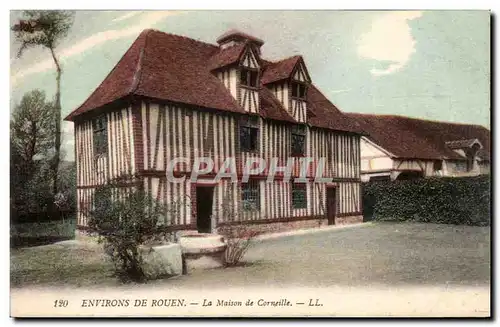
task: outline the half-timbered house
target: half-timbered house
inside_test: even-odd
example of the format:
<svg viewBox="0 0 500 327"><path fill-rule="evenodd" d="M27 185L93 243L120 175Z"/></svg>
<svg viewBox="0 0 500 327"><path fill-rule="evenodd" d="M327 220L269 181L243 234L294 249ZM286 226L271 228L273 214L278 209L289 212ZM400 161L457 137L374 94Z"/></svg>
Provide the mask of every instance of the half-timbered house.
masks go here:
<svg viewBox="0 0 500 327"><path fill-rule="evenodd" d="M407 179L442 176L455 177L472 176L490 173L490 131L481 126L469 124L462 124L425 120L401 116L389 115L359 114L350 113L346 115L356 120L367 134L361 138L361 176L363 181Z"/></svg>
<svg viewBox="0 0 500 327"><path fill-rule="evenodd" d="M312 81L303 58L296 56L277 61L265 60L262 55L262 40L238 31L231 31L218 38L216 45L154 30L145 30L135 41L108 75L83 104L65 118L75 126L75 156L77 164L78 226L85 229L93 192L100 185L121 176L132 176L115 185L124 191L141 186L162 203L182 203L178 215L167 217L164 222L165 228L209 232L226 225L249 224L267 230L275 230L362 221L360 185L360 131L358 125L345 115L322 94ZM262 158L268 162L275 157L281 167L291 158L295 160L290 182L279 174L269 180L269 170L251 176L248 182L242 179L243 165L250 158ZM295 183L300 174L298 162L301 157L325 158L323 177L331 179L328 183L315 182L316 170L308 168L305 182ZM208 157L214 160L214 167L195 181L190 180L194 161L200 157ZM214 184L213 178L220 170L228 156L236 159L237 181L227 177ZM173 167L174 178L188 177L182 182L174 183L167 178L169 163L176 158L187 158ZM241 215L224 214L227 203Z"/></svg>

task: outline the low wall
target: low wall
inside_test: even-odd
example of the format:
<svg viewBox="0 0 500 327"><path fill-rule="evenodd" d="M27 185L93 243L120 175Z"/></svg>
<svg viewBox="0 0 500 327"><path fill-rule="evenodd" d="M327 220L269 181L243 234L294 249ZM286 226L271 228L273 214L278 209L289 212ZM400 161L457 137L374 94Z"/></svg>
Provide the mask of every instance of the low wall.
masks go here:
<svg viewBox="0 0 500 327"><path fill-rule="evenodd" d="M306 229L323 227L328 225L328 220L325 218L318 218L316 219L312 219L298 220L283 222L270 222L254 224L248 223L243 224L234 226L243 226L247 230L255 231L261 233L274 233L290 231L300 229ZM357 214L357 216L335 217L335 225L342 225L358 223L363 222L363 216Z"/></svg>
<svg viewBox="0 0 500 327"><path fill-rule="evenodd" d="M363 221L363 217L362 215L358 215L356 216L338 217L335 220L335 224L338 225L344 225L358 223L362 223Z"/></svg>
<svg viewBox="0 0 500 327"><path fill-rule="evenodd" d="M274 233L283 232L300 229L306 229L323 227L328 225L328 219L321 217L312 219L308 218L300 220L278 221L256 221L255 223L248 221L240 224L236 223L218 225L216 230L219 234L221 229L230 225L237 227L243 227L247 230L251 231L255 231L259 233ZM335 225L341 225L359 223L363 222L363 215L354 215L352 216L335 217ZM190 234L197 233L195 229L179 229L175 228L178 236L188 235ZM77 227L76 233L77 237L87 237L90 235L85 230Z"/></svg>

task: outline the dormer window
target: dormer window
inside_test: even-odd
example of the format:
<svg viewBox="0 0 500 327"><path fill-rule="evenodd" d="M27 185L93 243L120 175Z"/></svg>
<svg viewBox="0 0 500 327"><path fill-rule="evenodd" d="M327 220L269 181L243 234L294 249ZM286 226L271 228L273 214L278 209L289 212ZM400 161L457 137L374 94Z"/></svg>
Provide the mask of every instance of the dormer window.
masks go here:
<svg viewBox="0 0 500 327"><path fill-rule="evenodd" d="M306 85L302 83L296 82L292 82L291 85L292 93L292 97L299 99L305 100L306 96Z"/></svg>
<svg viewBox="0 0 500 327"><path fill-rule="evenodd" d="M240 81L241 85L256 88L258 87L258 72L259 71L246 68L241 68L240 73Z"/></svg>

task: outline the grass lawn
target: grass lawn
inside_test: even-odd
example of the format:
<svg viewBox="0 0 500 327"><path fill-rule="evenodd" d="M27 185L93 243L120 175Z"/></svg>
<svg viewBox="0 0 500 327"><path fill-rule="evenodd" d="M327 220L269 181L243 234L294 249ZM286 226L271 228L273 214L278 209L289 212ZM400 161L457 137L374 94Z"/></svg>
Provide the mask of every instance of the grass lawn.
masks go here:
<svg viewBox="0 0 500 327"><path fill-rule="evenodd" d="M34 247L11 249L11 287L34 286L70 286L85 287L102 284L113 285L118 283L112 275L112 264L107 261L102 249L98 244L74 240L70 240L53 244Z"/></svg>
<svg viewBox="0 0 500 327"><path fill-rule="evenodd" d="M300 285L304 286L359 285L449 285L490 285L490 229L486 227L401 223L374 223L355 227L321 231L310 234L258 241L245 258L250 263L246 266L227 269L218 269L196 272L190 275L167 280L152 281L151 286L213 288L231 286L287 286ZM11 250L11 287L48 286L95 287L119 285L112 274L112 268L98 244L72 240L49 245Z"/></svg>

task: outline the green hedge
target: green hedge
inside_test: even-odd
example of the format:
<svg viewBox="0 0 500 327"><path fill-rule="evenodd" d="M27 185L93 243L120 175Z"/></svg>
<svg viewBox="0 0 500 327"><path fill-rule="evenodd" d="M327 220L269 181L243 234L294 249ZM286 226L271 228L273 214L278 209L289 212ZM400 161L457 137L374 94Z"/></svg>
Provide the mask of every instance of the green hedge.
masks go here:
<svg viewBox="0 0 500 327"><path fill-rule="evenodd" d="M386 221L407 221L452 224L483 226L490 226L490 176L479 176L475 177L449 178L431 178L401 181L363 183L363 205L365 220Z"/></svg>

